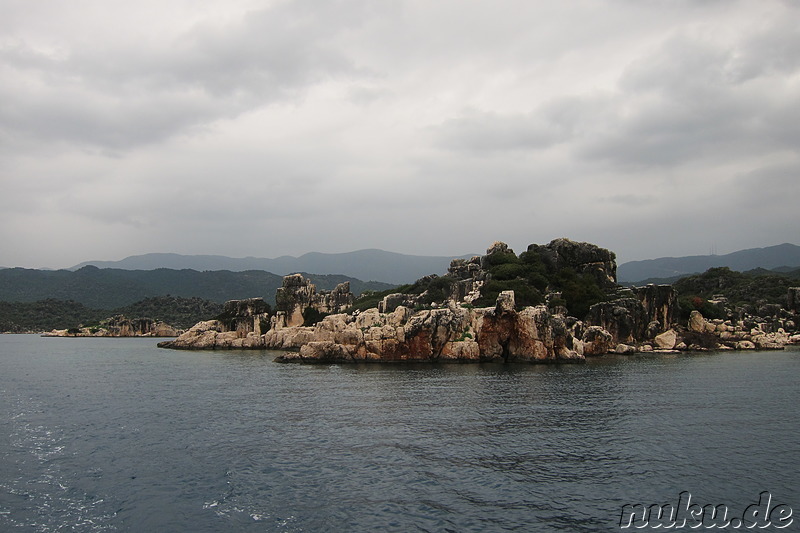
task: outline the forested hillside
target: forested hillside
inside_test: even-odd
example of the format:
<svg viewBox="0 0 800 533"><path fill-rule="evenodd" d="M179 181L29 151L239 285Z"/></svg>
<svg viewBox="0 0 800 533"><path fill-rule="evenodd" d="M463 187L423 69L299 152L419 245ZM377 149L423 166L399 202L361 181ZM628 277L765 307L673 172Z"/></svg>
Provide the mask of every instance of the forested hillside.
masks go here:
<svg viewBox="0 0 800 533"><path fill-rule="evenodd" d="M222 304L198 298L185 298L170 296L163 296L144 299L131 305L112 309L94 309L77 302L48 299L35 302L0 302L0 332L10 332L49 331L55 329L66 329L92 325L112 316L121 314L129 318L150 318L164 322L176 327L185 329L200 321L216 316L222 311Z"/></svg>
<svg viewBox="0 0 800 533"><path fill-rule="evenodd" d="M187 298L195 297L220 303L233 299L260 297L273 304L276 290L282 283L282 277L265 271L246 271L242 272L179 270L166 269L142 270L100 269L90 265L75 271L60 270L50 271L17 268L0 270L0 302L34 302L48 299L77 302L94 309L116 309L151 297L172 295ZM328 290L345 281L350 282L352 292L357 295L366 290L385 290L392 285L378 282L366 282L340 275L311 275L306 275L316 285L318 290Z"/></svg>

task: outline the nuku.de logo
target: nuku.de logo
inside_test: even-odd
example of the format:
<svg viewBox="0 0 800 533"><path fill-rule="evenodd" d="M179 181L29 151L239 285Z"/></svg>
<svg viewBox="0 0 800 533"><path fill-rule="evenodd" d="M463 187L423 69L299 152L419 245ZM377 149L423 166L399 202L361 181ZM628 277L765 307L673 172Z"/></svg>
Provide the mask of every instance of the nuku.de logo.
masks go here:
<svg viewBox="0 0 800 533"><path fill-rule="evenodd" d="M786 528L793 523L791 506L782 503L778 504L773 503L771 493L767 491L759 493L759 502L750 505L738 515L730 511L725 504L708 504L703 506L692 502L692 495L687 490L679 494L677 506L671 503L646 505L642 504L627 504L622 508L619 527L623 529L639 529L648 528L669 529L688 528L692 529L703 528L763 529L771 527L778 529Z"/></svg>

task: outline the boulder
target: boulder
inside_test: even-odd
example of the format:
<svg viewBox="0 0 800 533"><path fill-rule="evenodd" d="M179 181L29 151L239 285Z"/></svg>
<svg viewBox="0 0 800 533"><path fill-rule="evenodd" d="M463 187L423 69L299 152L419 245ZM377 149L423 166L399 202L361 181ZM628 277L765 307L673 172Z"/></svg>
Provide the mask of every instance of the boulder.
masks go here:
<svg viewBox="0 0 800 533"><path fill-rule="evenodd" d="M509 290L500 292L496 301L496 305L495 310L498 315L505 313L513 312L515 309L515 295L513 290Z"/></svg>
<svg viewBox="0 0 800 533"><path fill-rule="evenodd" d="M159 347L178 349L191 349L202 350L215 349L217 346L217 338L224 329L223 324L215 319L210 321L201 321L174 340L158 343Z"/></svg>
<svg viewBox="0 0 800 533"><path fill-rule="evenodd" d="M706 324L705 320L703 316L700 312L696 310L692 310L690 314L688 325L688 329L693 332L702 333L706 331Z"/></svg>
<svg viewBox="0 0 800 533"><path fill-rule="evenodd" d="M674 349L677 342L677 334L674 330L670 329L654 338L654 343L658 349L667 349L669 350Z"/></svg>
<svg viewBox="0 0 800 533"><path fill-rule="evenodd" d="M599 326L589 326L584 333L583 338L583 356L598 356L603 355L615 349L616 345L611 334Z"/></svg>

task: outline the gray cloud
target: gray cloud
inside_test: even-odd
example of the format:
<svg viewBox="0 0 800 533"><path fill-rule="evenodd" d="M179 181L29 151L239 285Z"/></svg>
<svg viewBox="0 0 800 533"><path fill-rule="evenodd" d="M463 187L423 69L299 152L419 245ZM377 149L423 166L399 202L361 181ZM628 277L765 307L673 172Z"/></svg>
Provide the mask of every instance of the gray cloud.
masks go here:
<svg viewBox="0 0 800 533"><path fill-rule="evenodd" d="M76 3L3 3L0 7L0 216L1 265L64 266L91 258L108 259L154 251L271 256L375 247L410 253L457 254L479 251L498 238L519 249L560 236L593 241L616 250L620 260L707 252L713 240L719 252L794 240L796 223L791 194L769 193L753 184L770 183L768 190L791 190L800 147L800 46L796 2L607 0L577 4L508 0L490 3L341 0L322 4L311 0L177 2L86 0Z"/></svg>
<svg viewBox="0 0 800 533"><path fill-rule="evenodd" d="M9 132L46 140L56 140L120 148L156 142L198 126L277 102L301 99L305 89L330 77L356 75L356 70L330 42L333 37L358 21L359 2L337 2L314 8L306 2L287 2L262 10L245 12L227 24L207 20L180 34L166 36L154 42L138 42L122 39L107 48L89 40L64 51L39 50L20 37L0 47L0 62L10 82L0 86L4 101L15 104L0 108L0 126ZM353 18L342 16L343 11L351 13Z"/></svg>

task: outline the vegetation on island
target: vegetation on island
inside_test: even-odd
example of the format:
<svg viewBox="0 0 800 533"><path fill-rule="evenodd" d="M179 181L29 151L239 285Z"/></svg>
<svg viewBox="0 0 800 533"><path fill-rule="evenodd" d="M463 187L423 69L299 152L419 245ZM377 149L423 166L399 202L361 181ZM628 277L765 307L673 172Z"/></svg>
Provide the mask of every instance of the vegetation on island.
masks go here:
<svg viewBox="0 0 800 533"><path fill-rule="evenodd" d="M552 306L565 306L571 315L581 317L587 314L591 305L605 300L609 297L593 275L586 273L579 273L569 267L556 270L548 269L540 254L535 251L525 251L518 256L509 250L484 256L482 267L488 275L487 280L481 290L481 296L471 304L477 307L494 306L498 296L503 291L514 290L516 307L534 306L545 303L547 294L555 294L548 303ZM421 307L444 302L452 294L454 286L460 281L450 275L438 276L433 275L419 279L415 283L381 291L365 291L350 310L364 310L374 307L385 297L397 293L420 296L416 306Z"/></svg>
<svg viewBox="0 0 800 533"><path fill-rule="evenodd" d="M185 298L167 295L166 296L146 298L131 305L112 309L96 309L88 307L78 302L49 299L33 302L0 302L0 332L41 332L56 329L76 329L80 327L97 328L103 320L116 315L123 315L129 318L138 318L145 317L164 322L177 328L186 329L198 322L218 314L222 311L222 304L199 298Z"/></svg>
<svg viewBox="0 0 800 533"><path fill-rule="evenodd" d="M758 315L765 306L778 306L785 307L788 288L798 286L800 282L800 269L784 272L761 269L757 269L745 272L738 272L725 267L712 268L701 274L681 278L673 284L679 295L679 301L682 318L688 318L692 310L698 310L707 318L726 318L726 307L730 309L738 308L749 314Z"/></svg>

